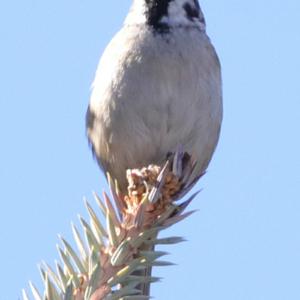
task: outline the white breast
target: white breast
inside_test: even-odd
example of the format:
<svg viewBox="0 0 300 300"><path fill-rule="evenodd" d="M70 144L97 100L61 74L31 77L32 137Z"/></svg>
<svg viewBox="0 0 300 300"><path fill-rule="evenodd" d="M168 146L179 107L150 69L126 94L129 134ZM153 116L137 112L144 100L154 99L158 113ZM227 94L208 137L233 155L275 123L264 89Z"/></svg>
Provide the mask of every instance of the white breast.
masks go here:
<svg viewBox="0 0 300 300"><path fill-rule="evenodd" d="M100 62L94 82L89 111L88 135L99 162L105 170L110 172L113 177L117 178L121 185L125 184L125 172L126 168L140 167L153 163L161 163L165 160L167 153L176 150L179 144L197 159L197 174L203 172L208 165L218 140L222 114L222 99L220 67L216 54L205 33L195 29L177 28L172 35L154 35L144 27L125 27L120 31L107 48Z"/></svg>

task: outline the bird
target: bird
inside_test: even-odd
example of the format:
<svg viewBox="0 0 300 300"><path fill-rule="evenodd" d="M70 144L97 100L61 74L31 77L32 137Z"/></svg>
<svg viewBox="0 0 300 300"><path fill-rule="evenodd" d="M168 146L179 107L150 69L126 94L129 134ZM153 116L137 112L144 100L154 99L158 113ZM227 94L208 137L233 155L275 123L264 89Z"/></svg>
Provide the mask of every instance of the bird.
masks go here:
<svg viewBox="0 0 300 300"><path fill-rule="evenodd" d="M222 96L222 80L220 63L217 53L206 32L206 22L198 0L133 0L122 27L109 43L100 59L93 84L86 116L86 133L93 152L101 169L117 181L121 192L126 194L126 170L143 167L152 164L163 165L168 154L180 147L194 159L196 164L193 174L195 180L206 171L219 139L223 113Z"/></svg>

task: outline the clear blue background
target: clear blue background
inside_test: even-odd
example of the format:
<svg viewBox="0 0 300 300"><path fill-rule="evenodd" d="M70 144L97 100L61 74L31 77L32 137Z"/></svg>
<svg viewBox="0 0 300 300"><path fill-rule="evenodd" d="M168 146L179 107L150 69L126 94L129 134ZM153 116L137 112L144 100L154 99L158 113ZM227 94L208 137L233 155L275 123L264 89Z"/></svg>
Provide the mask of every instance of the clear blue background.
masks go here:
<svg viewBox="0 0 300 300"><path fill-rule="evenodd" d="M189 241L169 249L170 257L178 266L156 270L154 274L165 277L163 282L152 286L155 299L172 300L180 299L231 300L300 300L300 209L299 196L300 178L299 174L300 84L300 2L296 0L211 1L203 0L201 4L206 16L208 32L218 51L223 68L225 114L221 139L208 173L198 186L205 189L191 207L200 211L168 233L186 236ZM101 191L104 186L104 179L93 160L85 138L84 121L90 87L99 57L108 42L121 25L131 1L27 0L20 1L12 0L0 3L0 154L0 274L1 300L19 299L21 288L26 287L29 279L42 286L36 265L43 259L50 263L58 258L55 247L58 232L71 239L70 220L76 221L78 212L86 217L82 196L91 197L91 190Z"/></svg>

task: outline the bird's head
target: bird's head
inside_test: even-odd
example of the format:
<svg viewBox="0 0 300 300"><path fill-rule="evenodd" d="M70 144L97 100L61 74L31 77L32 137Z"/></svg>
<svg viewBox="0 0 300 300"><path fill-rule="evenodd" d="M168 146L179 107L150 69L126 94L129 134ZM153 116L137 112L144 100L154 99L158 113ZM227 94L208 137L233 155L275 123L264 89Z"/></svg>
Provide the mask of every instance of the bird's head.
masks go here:
<svg viewBox="0 0 300 300"><path fill-rule="evenodd" d="M197 0L133 0L133 4L124 24L134 25L135 24L147 24L157 31L166 32L170 30L170 28L177 27L192 26L196 26L205 32L205 20L199 4Z"/></svg>

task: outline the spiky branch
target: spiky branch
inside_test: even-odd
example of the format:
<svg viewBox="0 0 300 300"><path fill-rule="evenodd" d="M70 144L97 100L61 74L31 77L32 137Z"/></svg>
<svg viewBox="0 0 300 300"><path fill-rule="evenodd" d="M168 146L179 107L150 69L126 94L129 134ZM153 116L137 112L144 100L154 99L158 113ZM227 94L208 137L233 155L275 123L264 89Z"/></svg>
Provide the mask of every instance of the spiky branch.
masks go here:
<svg viewBox="0 0 300 300"><path fill-rule="evenodd" d="M93 195L106 221L106 226L102 225L98 216L89 203L86 200L86 206L89 216L89 223L79 217L84 234L85 243L76 227L72 225L73 234L78 250L74 250L64 238L60 237L63 247L58 247L61 263L56 262L56 272L44 262L40 269L45 288L42 295L30 281L30 289L35 300L115 300L119 299L128 300L144 300L150 298L149 291L150 283L158 281L160 279L152 276L150 269L154 266L166 266L172 264L160 259L168 253L155 250L155 246L176 244L184 240L180 237L158 238L159 232L181 221L194 212L184 212L197 193L194 194L184 202L178 203L193 186L198 178L191 180L195 164L188 155L179 151L162 167L151 165L146 168L127 171L128 187L128 193L125 197L121 196L116 183L108 175L108 180L113 202L104 191L102 201L97 194ZM23 300L30 300L27 294L23 289Z"/></svg>

